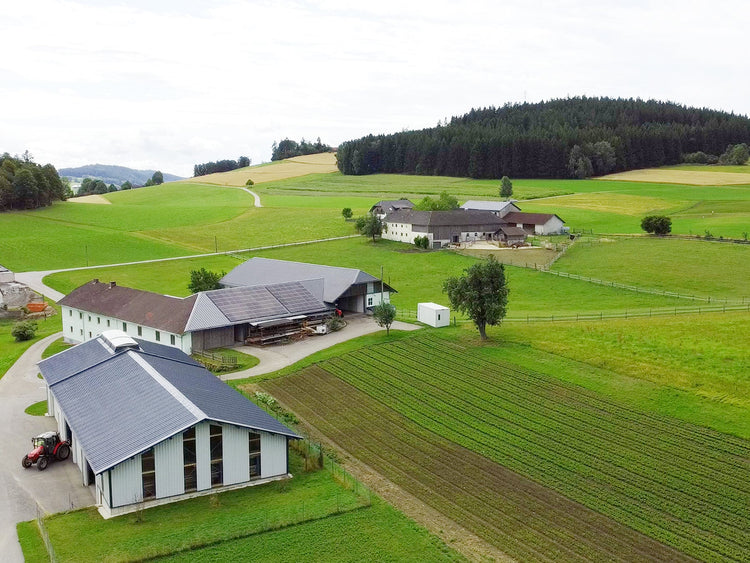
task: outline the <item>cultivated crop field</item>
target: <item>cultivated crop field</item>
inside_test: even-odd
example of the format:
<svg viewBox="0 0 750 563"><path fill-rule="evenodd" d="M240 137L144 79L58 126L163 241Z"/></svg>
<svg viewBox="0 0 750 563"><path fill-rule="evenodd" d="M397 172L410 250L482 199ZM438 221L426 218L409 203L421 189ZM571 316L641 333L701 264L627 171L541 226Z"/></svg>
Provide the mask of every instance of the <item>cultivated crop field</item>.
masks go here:
<svg viewBox="0 0 750 563"><path fill-rule="evenodd" d="M600 177L604 180L611 180L645 182L652 182L701 185L729 185L748 184L748 177L743 175L750 171L750 167L730 166L682 166L627 171Z"/></svg>
<svg viewBox="0 0 750 563"><path fill-rule="evenodd" d="M313 174L324 174L337 172L336 158L334 153L321 153L291 158L267 164L242 168L227 172L217 173L196 177L194 181L200 183L227 186L245 186L248 179L252 179L255 184L264 183Z"/></svg>
<svg viewBox="0 0 750 563"><path fill-rule="evenodd" d="M293 375L267 382L262 385L346 451L383 472L390 479L510 555L525 560L680 559L677 553L632 531L634 530L704 561L742 560L750 548L750 486L746 478L750 455L750 442L669 418L647 415L601 395L496 359L487 359L467 348L429 334L352 352ZM558 498L539 484L565 496Z"/></svg>

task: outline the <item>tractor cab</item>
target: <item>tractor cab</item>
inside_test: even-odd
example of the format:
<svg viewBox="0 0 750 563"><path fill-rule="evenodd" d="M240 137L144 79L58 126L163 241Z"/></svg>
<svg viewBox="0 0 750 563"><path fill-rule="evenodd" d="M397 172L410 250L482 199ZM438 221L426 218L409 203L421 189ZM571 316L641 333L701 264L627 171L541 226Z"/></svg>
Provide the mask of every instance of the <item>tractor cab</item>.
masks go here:
<svg viewBox="0 0 750 563"><path fill-rule="evenodd" d="M43 470L47 467L50 460L56 460L61 461L67 458L70 453L70 442L61 440L58 432L49 431L36 436L31 439L33 450L22 459L22 467L27 468L36 463L39 470Z"/></svg>

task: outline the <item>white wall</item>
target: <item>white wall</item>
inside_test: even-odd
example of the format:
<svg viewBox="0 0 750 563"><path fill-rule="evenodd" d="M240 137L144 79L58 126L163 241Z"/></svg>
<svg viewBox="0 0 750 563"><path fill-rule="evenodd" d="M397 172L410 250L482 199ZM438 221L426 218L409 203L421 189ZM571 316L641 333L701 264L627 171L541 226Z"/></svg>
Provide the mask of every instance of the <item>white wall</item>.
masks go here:
<svg viewBox="0 0 750 563"><path fill-rule="evenodd" d="M211 488L210 460L210 430L208 422L203 422L196 425L196 452L197 490L205 490Z"/></svg>
<svg viewBox="0 0 750 563"><path fill-rule="evenodd" d="M114 467L110 472L112 491L112 501L113 507L121 506L136 503L142 501L142 475L141 456L137 455L132 458L121 463Z"/></svg>
<svg viewBox="0 0 750 563"><path fill-rule="evenodd" d="M285 436L261 432L261 477L263 478L287 474L287 441Z"/></svg>
<svg viewBox="0 0 750 563"><path fill-rule="evenodd" d="M402 242L413 244L415 237L424 235L428 233L413 232L412 225L407 223L386 223L386 228L382 234L382 238Z"/></svg>
<svg viewBox="0 0 750 563"><path fill-rule="evenodd" d="M154 454L156 478L156 498L167 497L182 494L184 493L184 465L182 432L158 444L154 448Z"/></svg>
<svg viewBox="0 0 750 563"><path fill-rule="evenodd" d="M161 331L154 328L127 322L117 318L100 315L81 310L63 306L61 310L63 325L64 340L69 343L79 343L95 338L105 330L119 330L126 332L129 336L178 348L187 354L191 354L191 337L189 333L182 335ZM137 334L139 325L141 329L141 335ZM174 336L175 343L173 345L171 336ZM160 335L157 341L157 331ZM125 323L125 329L123 330L123 323Z"/></svg>
<svg viewBox="0 0 750 563"><path fill-rule="evenodd" d="M231 425L222 425L224 429L223 432L223 442L224 452L223 457L224 463L223 472L225 485L234 484L249 481L249 432L247 428L242 428ZM261 460L263 454L261 449Z"/></svg>

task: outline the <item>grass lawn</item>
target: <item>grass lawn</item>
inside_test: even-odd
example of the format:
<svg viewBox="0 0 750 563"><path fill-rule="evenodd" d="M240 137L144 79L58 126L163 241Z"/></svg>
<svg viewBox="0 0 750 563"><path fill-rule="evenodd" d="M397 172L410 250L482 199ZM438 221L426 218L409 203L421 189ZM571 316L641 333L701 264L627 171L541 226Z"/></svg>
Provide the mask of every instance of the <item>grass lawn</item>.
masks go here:
<svg viewBox="0 0 750 563"><path fill-rule="evenodd" d="M128 561L162 557L182 553L178 558L209 560L228 553L249 543L276 549L273 553L277 559L294 561L308 553L326 553L334 540L347 542L347 552L361 560L383 548L396 560L403 556L413 558L422 550L430 560L449 560L459 558L436 538L375 498L371 505L368 497L343 486L326 470L304 472L302 458L290 450L292 480L241 489L152 508L143 512L141 522L135 513L104 521L94 508L47 516L45 523L59 561ZM37 549L30 530L24 530L25 541L22 545ZM320 537L319 533L341 528L339 536L327 535Z"/></svg>
<svg viewBox="0 0 750 563"><path fill-rule="evenodd" d="M47 411L47 401L45 400L33 404L26 408L24 412L27 414L34 416L44 416Z"/></svg>
<svg viewBox="0 0 750 563"><path fill-rule="evenodd" d="M0 376L1 378L16 361L31 345L49 335L62 330L62 324L59 313L46 319L41 319L37 320L37 329L35 337L30 340L17 343L11 333L13 326L16 321L10 320L0 320Z"/></svg>
<svg viewBox="0 0 750 563"><path fill-rule="evenodd" d="M405 312L416 311L418 303L428 301L447 303L446 295L442 291L442 284L447 277L459 275L472 264L476 262L475 258L448 251L429 252L415 251L412 245L382 240L374 244L363 238L354 238L309 245L280 248L251 253L240 257L213 257L83 271L63 272L46 277L45 282L56 289L66 293L95 277L108 280L115 280L121 285L180 296L188 295L189 270L203 266L210 270L228 271L244 259L255 256L356 268L378 276L383 265L385 280L399 291L391 297L394 305ZM691 305L692 302L661 296L641 294L559 277L524 268L508 267L507 272L511 289L509 304L509 316L597 313L603 311L646 310L653 308Z"/></svg>
<svg viewBox="0 0 750 563"><path fill-rule="evenodd" d="M63 338L61 337L50 344L42 353L42 358L44 359L56 354L69 348L73 345L71 344L65 343Z"/></svg>
<svg viewBox="0 0 750 563"><path fill-rule="evenodd" d="M163 558L158 561L211 562L236 560L240 553L243 560L276 562L281 560L301 562L306 561L407 561L422 562L463 560L459 555L449 549L437 539L382 501L375 500L370 508L345 513L275 531L269 532Z"/></svg>
<svg viewBox="0 0 750 563"><path fill-rule="evenodd" d="M26 522L21 522L16 524L18 538L23 552L25 563L48 563L50 559L43 541L36 520Z"/></svg>
<svg viewBox="0 0 750 563"><path fill-rule="evenodd" d="M750 303L750 245L663 238L644 237L640 238L612 238L602 242L576 244L554 264L553 269L570 273L647 288L670 291L705 297L739 299L746 298Z"/></svg>
<svg viewBox="0 0 750 563"><path fill-rule="evenodd" d="M207 358L199 354L194 355L195 359L204 364L212 373L219 374L223 374L246 370L252 368L261 361L256 357L238 350L229 348L219 348L209 351L211 355L225 358L229 361L232 357L237 361L231 369L219 369L217 363L211 358Z"/></svg>

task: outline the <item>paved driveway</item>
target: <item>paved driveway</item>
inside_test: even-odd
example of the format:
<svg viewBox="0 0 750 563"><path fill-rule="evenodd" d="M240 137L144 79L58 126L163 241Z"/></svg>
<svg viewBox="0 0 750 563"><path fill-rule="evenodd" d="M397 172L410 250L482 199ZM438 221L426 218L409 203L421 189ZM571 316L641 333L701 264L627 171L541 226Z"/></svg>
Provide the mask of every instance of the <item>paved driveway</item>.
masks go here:
<svg viewBox="0 0 750 563"><path fill-rule="evenodd" d="M94 504L94 498L90 489L82 485L80 472L70 459L59 463L51 463L45 471L41 472L34 467L25 470L21 466L21 459L31 448L30 438L39 433L56 428L55 420L50 417L31 416L24 413L25 407L47 398L43 381L37 377L38 370L36 364L41 358L42 351L63 333L58 333L35 343L8 371L0 381L0 486L6 494L0 503L0 559L5 562L23 562L22 553L17 538L15 523L36 518L37 504L46 512L53 513Z"/></svg>
<svg viewBox="0 0 750 563"><path fill-rule="evenodd" d="M317 336L311 336L299 342L262 347L256 346L242 346L237 348L260 359L259 364L247 370L221 375L222 380L239 379L272 372L292 364L316 352L348 340L367 334L383 330L369 315L352 315L345 318L347 325L344 329L333 333ZM419 325L396 321L391 325L391 329L410 331L420 329Z"/></svg>

